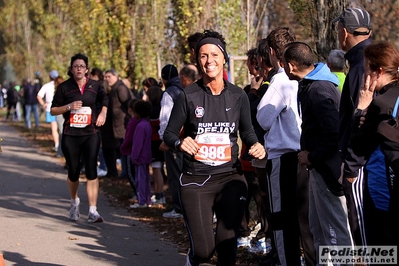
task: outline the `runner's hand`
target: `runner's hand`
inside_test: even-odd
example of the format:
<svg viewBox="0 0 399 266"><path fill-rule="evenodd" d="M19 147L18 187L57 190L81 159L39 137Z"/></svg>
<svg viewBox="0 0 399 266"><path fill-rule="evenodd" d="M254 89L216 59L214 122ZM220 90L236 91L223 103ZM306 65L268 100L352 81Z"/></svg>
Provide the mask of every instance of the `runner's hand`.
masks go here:
<svg viewBox="0 0 399 266"><path fill-rule="evenodd" d="M70 104L71 110L77 110L81 108L82 106L82 101L78 100L80 101L75 101Z"/></svg>
<svg viewBox="0 0 399 266"><path fill-rule="evenodd" d="M199 147L196 141L190 137L187 137L181 141L180 148L183 151L191 155L194 155L198 153Z"/></svg>
<svg viewBox="0 0 399 266"><path fill-rule="evenodd" d="M100 112L100 114L99 114L96 122L96 126L101 127L99 126L103 126L106 120L106 112Z"/></svg>
<svg viewBox="0 0 399 266"><path fill-rule="evenodd" d="M248 152L249 154L250 155L257 159L261 159L265 158L266 154L266 152L263 146L263 145L258 142L254 144L253 144L249 150Z"/></svg>

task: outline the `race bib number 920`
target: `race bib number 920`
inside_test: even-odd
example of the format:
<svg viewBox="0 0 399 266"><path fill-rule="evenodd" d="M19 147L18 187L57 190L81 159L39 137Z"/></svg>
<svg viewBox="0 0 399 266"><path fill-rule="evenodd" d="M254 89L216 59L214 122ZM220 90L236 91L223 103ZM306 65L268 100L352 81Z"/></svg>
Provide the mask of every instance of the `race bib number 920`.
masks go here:
<svg viewBox="0 0 399 266"><path fill-rule="evenodd" d="M91 119L92 111L90 107L81 107L80 109L76 110L71 110L70 115L70 125L71 127L82 128L86 127L86 126L91 124Z"/></svg>

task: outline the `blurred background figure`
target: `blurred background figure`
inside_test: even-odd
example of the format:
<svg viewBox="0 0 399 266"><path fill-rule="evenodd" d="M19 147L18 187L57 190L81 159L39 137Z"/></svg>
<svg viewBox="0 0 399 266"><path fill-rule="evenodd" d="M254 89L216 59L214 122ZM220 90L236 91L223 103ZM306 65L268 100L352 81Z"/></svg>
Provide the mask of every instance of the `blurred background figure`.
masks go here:
<svg viewBox="0 0 399 266"><path fill-rule="evenodd" d="M175 149L170 149L163 141L160 146L160 150L164 152L165 159L165 163L167 171L168 188L172 201L172 208L162 214L164 218L181 218L183 217L178 194L179 188L179 178L181 174L183 165L183 152ZM164 132L168 124L172 109L176 100L183 89L181 86L177 68L171 64L167 64L162 69L162 81L165 86L165 90L162 96L161 103L161 109L159 118L160 120L160 128L158 132L161 140L163 140Z"/></svg>
<svg viewBox="0 0 399 266"><path fill-rule="evenodd" d="M100 178L107 175L107 166L104 155L102 147L103 143L103 140L101 139L99 152L99 156L98 161L99 159L99 165L97 168L97 174ZM98 81L102 81L104 88L108 87L108 85L106 81L105 83L103 72L100 68L91 68L90 75L90 79ZM99 129L102 131L105 125ZM102 106L98 106L99 109ZM107 123L107 119L105 123L106 125ZM117 159L113 160L116 161L116 160ZM108 112L109 108L107 111Z"/></svg>
<svg viewBox="0 0 399 266"><path fill-rule="evenodd" d="M56 115L57 129L58 129L59 137L59 143L61 143L62 139L62 132L64 121L65 121L63 116L62 114L60 115ZM58 87L58 85L62 83L65 80L60 76L58 76L54 81L54 93L57 91ZM63 156L63 153L61 147L59 146L56 157L58 158Z"/></svg>
<svg viewBox="0 0 399 266"><path fill-rule="evenodd" d="M345 53L343 50L335 49L330 52L330 53L327 60L327 64L331 71L333 73L337 76L339 80L339 84L338 87L342 93L342 91L343 86L346 76L345 71L346 65L346 61L345 56L344 58Z"/></svg>
<svg viewBox="0 0 399 266"><path fill-rule="evenodd" d="M147 92L149 88L153 86L157 86L162 87L162 85L156 79L152 77L149 77L144 80L143 79L142 85L143 87L139 94L141 99L145 100L149 100L147 98Z"/></svg>
<svg viewBox="0 0 399 266"><path fill-rule="evenodd" d="M37 91L35 86L32 83L30 79L25 79L24 82L23 86L21 90L21 94L24 100L25 122L27 128L30 129L31 127L31 113L33 113L35 121L35 127L38 128L40 123L39 122L38 104L37 95L38 91Z"/></svg>
<svg viewBox="0 0 399 266"><path fill-rule="evenodd" d="M118 140L120 146L122 144L125 136L126 129L126 125L129 120L128 108L128 104L131 99L135 98L132 91L126 86L120 78L116 70L111 68L105 72L104 78L108 83L111 88L109 95L108 95L110 106L112 110L112 124L114 137ZM122 178L127 178L127 157L120 154L120 150L118 150L122 169L121 173L119 177Z"/></svg>
<svg viewBox="0 0 399 266"><path fill-rule="evenodd" d="M14 86L14 87L17 92L17 96L16 111L17 121L21 121L22 120L22 116L21 109L22 108L21 99L22 97L20 93L22 92L20 92L21 90L21 86L17 84L17 85Z"/></svg>
<svg viewBox="0 0 399 266"><path fill-rule="evenodd" d="M0 85L0 108L4 108L5 104L6 94L6 89L2 87L1 83Z"/></svg>
<svg viewBox="0 0 399 266"><path fill-rule="evenodd" d="M185 88L187 87L196 81L200 78L199 73L197 67L193 64L188 64L184 66L183 67L179 73L180 82L183 88Z"/></svg>
<svg viewBox="0 0 399 266"><path fill-rule="evenodd" d="M12 116L11 119L11 121L16 121L17 119L17 113L16 109L19 96L18 92L15 88L16 85L15 82L11 82L9 87L6 92L7 106L7 113L5 119L5 121L8 121L10 115Z"/></svg>
<svg viewBox="0 0 399 266"><path fill-rule="evenodd" d="M51 131L54 143L54 147L53 149L54 151L58 151L59 145L59 133L56 118L57 117L50 114L51 104L53 100L55 89L54 85L54 81L59 75L58 71L54 70L53 70L49 73L50 81L50 82L44 84L39 91L37 95L37 99L42 108L46 111L46 123L50 124Z"/></svg>
<svg viewBox="0 0 399 266"><path fill-rule="evenodd" d="M149 119L151 125L152 131L151 139L152 161L151 165L154 188L154 194L151 198L153 204L160 204L162 205L166 203L164 192L164 184L163 169L165 160L164 157L164 153L158 148L162 142L159 136L158 132L160 127L160 122L159 118L161 107L161 100L163 92L162 88L159 86L151 86L147 91L148 101L151 105L151 113Z"/></svg>

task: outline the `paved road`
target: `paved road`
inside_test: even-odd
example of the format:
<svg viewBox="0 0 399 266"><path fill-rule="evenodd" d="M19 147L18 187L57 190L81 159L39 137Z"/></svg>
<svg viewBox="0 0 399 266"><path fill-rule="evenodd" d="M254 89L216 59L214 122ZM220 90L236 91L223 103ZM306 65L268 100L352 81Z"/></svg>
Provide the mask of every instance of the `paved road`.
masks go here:
<svg viewBox="0 0 399 266"><path fill-rule="evenodd" d="M179 254L174 244L160 240L161 236L152 231L150 227L134 219L131 213L124 209L119 209L111 206L106 198L100 195L98 205L98 209L106 222L99 224L87 224L87 212L88 208L84 184L80 186L81 210L81 219L77 222L68 221L69 203L69 195L66 184L66 172L62 167L59 160L39 150L21 136L15 129L4 122L0 122L0 138L5 139L1 144L4 152L0 154L0 253L4 253L5 265L32 266L56 266L63 265L74 266L91 265L100 266L104 265L155 266L174 266L185 265L185 254Z"/></svg>

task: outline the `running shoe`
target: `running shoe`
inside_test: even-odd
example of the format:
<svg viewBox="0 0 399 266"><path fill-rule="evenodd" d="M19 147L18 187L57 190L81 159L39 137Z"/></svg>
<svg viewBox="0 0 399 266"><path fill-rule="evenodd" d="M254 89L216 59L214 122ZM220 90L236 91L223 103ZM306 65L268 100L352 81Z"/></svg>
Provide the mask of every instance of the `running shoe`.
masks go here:
<svg viewBox="0 0 399 266"><path fill-rule="evenodd" d="M132 205L130 205L131 210L132 209L143 208L151 207L153 205L142 204L136 203Z"/></svg>
<svg viewBox="0 0 399 266"><path fill-rule="evenodd" d="M103 218L101 217L97 211L95 212L89 212L88 217L88 222L91 223L99 223L103 222Z"/></svg>
<svg viewBox="0 0 399 266"><path fill-rule="evenodd" d="M102 169L98 167L97 168L97 176L99 177L103 177L107 175L107 171Z"/></svg>
<svg viewBox="0 0 399 266"><path fill-rule="evenodd" d="M183 218L183 215L181 213L177 213L174 209L172 211L163 213L163 217L166 218Z"/></svg>
<svg viewBox="0 0 399 266"><path fill-rule="evenodd" d="M265 240L265 238L261 238L263 239L259 239L253 246L248 248L249 253L265 254L269 253L271 250L271 241L269 238Z"/></svg>
<svg viewBox="0 0 399 266"><path fill-rule="evenodd" d="M151 198L151 201L153 205L162 205L166 204L166 202L165 197L162 197L158 199L157 200L155 195L154 194Z"/></svg>
<svg viewBox="0 0 399 266"><path fill-rule="evenodd" d="M239 237L237 240L237 247L251 247L251 239L253 239L249 236L247 237Z"/></svg>
<svg viewBox="0 0 399 266"><path fill-rule="evenodd" d="M79 207L79 203L77 204L71 204L70 213L70 220L75 221L77 221L78 220L80 216Z"/></svg>

